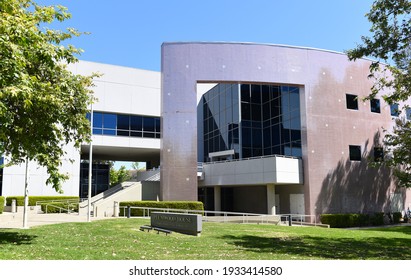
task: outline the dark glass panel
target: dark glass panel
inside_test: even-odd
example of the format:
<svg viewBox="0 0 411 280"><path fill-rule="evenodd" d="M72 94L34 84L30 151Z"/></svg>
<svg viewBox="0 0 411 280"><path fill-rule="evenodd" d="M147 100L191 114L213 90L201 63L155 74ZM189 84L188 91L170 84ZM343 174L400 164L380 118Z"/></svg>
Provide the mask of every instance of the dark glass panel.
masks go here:
<svg viewBox="0 0 411 280"><path fill-rule="evenodd" d="M142 131L143 126L142 125L142 121L143 117L141 116L131 116L130 119L130 129L133 130L138 131Z"/></svg>
<svg viewBox="0 0 411 280"><path fill-rule="evenodd" d="M140 131L131 131L130 134L131 137L142 137L142 132Z"/></svg>
<svg viewBox="0 0 411 280"><path fill-rule="evenodd" d="M251 107L251 119L254 121L258 121L260 122L262 118L261 109L261 104L252 104Z"/></svg>
<svg viewBox="0 0 411 280"><path fill-rule="evenodd" d="M151 132L144 132L143 134L143 138L155 138L155 133Z"/></svg>
<svg viewBox="0 0 411 280"><path fill-rule="evenodd" d="M264 104L268 102L269 102L270 98L270 87L267 85L262 85L261 89L262 103Z"/></svg>
<svg viewBox="0 0 411 280"><path fill-rule="evenodd" d="M241 101L244 102L251 102L250 93L250 85L246 85L242 84L241 87Z"/></svg>
<svg viewBox="0 0 411 280"><path fill-rule="evenodd" d="M155 121L153 117L143 117L143 131L155 132Z"/></svg>
<svg viewBox="0 0 411 280"><path fill-rule="evenodd" d="M250 128L242 128L242 143L243 147L251 147L252 141L251 142L252 137L251 130Z"/></svg>
<svg viewBox="0 0 411 280"><path fill-rule="evenodd" d="M241 116L242 120L251 120L251 107L249 103L246 103L242 102L241 105Z"/></svg>
<svg viewBox="0 0 411 280"><path fill-rule="evenodd" d="M118 116L117 114L117 129L125 130L129 130L130 128L130 116L128 115L123 115L119 114Z"/></svg>
<svg viewBox="0 0 411 280"><path fill-rule="evenodd" d="M358 99L357 95L347 94L346 95L346 105L347 109L358 110Z"/></svg>
<svg viewBox="0 0 411 280"><path fill-rule="evenodd" d="M122 136L129 136L130 132L129 130L117 130L117 135Z"/></svg>
<svg viewBox="0 0 411 280"><path fill-rule="evenodd" d="M260 104L261 104L261 86L259 85L251 85L251 103Z"/></svg>
<svg viewBox="0 0 411 280"><path fill-rule="evenodd" d="M102 129L97 128L93 128L93 134L100 135L102 134Z"/></svg>
<svg viewBox="0 0 411 280"><path fill-rule="evenodd" d="M160 118L156 118L154 119L155 121L155 130L156 132L160 132L161 131Z"/></svg>
<svg viewBox="0 0 411 280"><path fill-rule="evenodd" d="M380 100L378 99L371 99L370 102L371 108L371 112L378 113L382 112L381 111L380 106Z"/></svg>
<svg viewBox="0 0 411 280"><path fill-rule="evenodd" d="M349 156L351 161L361 161L361 146L357 146L351 145L349 147Z"/></svg>

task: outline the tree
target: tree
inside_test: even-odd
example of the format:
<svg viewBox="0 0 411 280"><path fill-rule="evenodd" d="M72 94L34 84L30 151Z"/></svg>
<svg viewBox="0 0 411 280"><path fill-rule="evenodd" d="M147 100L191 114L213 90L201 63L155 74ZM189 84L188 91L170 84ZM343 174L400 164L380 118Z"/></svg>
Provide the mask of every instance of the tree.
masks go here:
<svg viewBox="0 0 411 280"><path fill-rule="evenodd" d="M366 15L372 24L370 31L372 35L362 37L363 43L359 45L355 48L347 52L349 59L353 60L367 56L376 59L370 66L370 78L375 78L375 83L372 89L370 98L385 89L389 92L382 97L390 104L405 101L411 96L411 46L411 20L410 16L411 8L411 1L403 0L375 0L370 11Z"/></svg>
<svg viewBox="0 0 411 280"><path fill-rule="evenodd" d="M392 104L401 103L407 101L411 94L411 19L410 15L411 11L411 1L403 0L375 0L369 13L367 13L368 20L372 23L371 31L371 37L365 36L361 37L363 42L354 49L347 51L348 57L352 60L367 56L371 57L376 60L370 64L370 78L373 78L375 82L371 90L371 95L367 98L373 98L375 95L384 90L385 94L382 96L387 103ZM411 126L410 122L402 118L397 118L392 132L387 134L384 139L385 153L390 155L381 163L393 168L394 172L401 186L411 188ZM404 105L402 109L408 109L407 105Z"/></svg>
<svg viewBox="0 0 411 280"><path fill-rule="evenodd" d="M67 69L67 65L78 61L77 56L83 51L71 45L63 46L62 41L81 35L76 29L68 28L65 32L41 27L56 20L63 21L71 17L66 8L61 6L40 6L30 0L0 0L0 124L0 154L6 155L10 160L10 164L19 164L25 161L35 161L41 166L46 167L48 173L47 184L51 185L56 191L61 192L61 184L68 176L59 172L59 167L62 163L62 158L65 154L63 147L70 143L79 149L81 144L90 140L90 125L86 115L93 100L91 88L95 74L88 76L75 75Z"/></svg>
<svg viewBox="0 0 411 280"><path fill-rule="evenodd" d="M128 170L127 170L125 166L122 165L119 169L120 170L116 170L112 164L110 167L110 187L113 187L129 179L130 179L130 175Z"/></svg>

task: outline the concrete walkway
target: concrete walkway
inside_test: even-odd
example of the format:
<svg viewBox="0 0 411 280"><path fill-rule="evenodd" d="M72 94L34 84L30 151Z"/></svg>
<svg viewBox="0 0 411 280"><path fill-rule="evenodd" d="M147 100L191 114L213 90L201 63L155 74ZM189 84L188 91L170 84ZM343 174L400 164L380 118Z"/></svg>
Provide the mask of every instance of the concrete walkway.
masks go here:
<svg viewBox="0 0 411 280"><path fill-rule="evenodd" d="M28 213L28 227L40 226L42 225L63 223L72 222L87 222L87 216L80 216L76 214L46 214ZM0 229L9 228L23 228L23 213L19 212L16 213L4 212L0 216ZM92 221L104 219L111 219L108 217L103 218L91 218L91 222Z"/></svg>

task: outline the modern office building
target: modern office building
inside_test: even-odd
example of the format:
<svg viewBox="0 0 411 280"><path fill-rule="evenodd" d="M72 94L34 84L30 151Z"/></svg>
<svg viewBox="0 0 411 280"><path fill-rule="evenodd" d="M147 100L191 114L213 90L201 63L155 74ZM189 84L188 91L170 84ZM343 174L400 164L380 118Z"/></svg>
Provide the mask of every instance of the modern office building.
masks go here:
<svg viewBox="0 0 411 280"><path fill-rule="evenodd" d="M361 213L400 211L411 205L411 192L396 185L389 169L369 167L369 161L383 160L382 143L384 132L391 129L395 118L410 116L395 110L397 104L388 104L381 98L382 94L371 100L364 100L370 93L372 82L368 77L370 60L349 61L345 54L309 48L249 43L164 43L162 47L162 73L82 61L72 68L74 72L84 74L98 71L104 75L96 80L95 94L98 100L93 107L93 159L102 160L145 161L148 167L160 168L160 173L150 173L142 179L150 182L154 196L162 200L202 200L208 210L279 214ZM63 188L66 195L77 195L85 197L87 193L89 145L84 145L79 152L67 146L74 163L66 161L62 168L71 175ZM23 195L24 168L15 166L3 168L0 195ZM31 195L53 195L51 187L44 186L45 172L31 163ZM92 195L102 192L108 188L107 166L94 161Z"/></svg>

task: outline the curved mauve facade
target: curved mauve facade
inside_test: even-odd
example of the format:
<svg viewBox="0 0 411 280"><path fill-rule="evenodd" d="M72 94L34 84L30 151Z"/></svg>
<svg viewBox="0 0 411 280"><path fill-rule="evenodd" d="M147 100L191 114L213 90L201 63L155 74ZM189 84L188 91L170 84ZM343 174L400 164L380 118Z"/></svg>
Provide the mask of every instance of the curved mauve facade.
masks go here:
<svg viewBox="0 0 411 280"><path fill-rule="evenodd" d="M305 213L315 215L323 213L390 211L406 207L411 203L409 192L396 187L388 170L371 168L367 164L381 145L383 129L392 127L392 118L389 105L381 98L373 103L361 100L370 94L372 83L368 78L370 61L361 59L354 62L348 60L345 54L321 50L286 46L245 43L164 43L162 47L162 88L161 115L162 119L161 168L161 195L163 200L198 200L197 158L197 83L209 82L218 83L292 85L299 88L300 102L302 161L303 179L299 184L291 184L276 182L267 183L261 203L266 205L264 209L270 209L270 199L274 200L273 187L281 202L276 213L290 213L296 207L291 205L296 194L304 198L301 203ZM251 188L259 186L246 183L243 187ZM350 101L358 106L351 107ZM242 203L247 204L247 198Z"/></svg>

